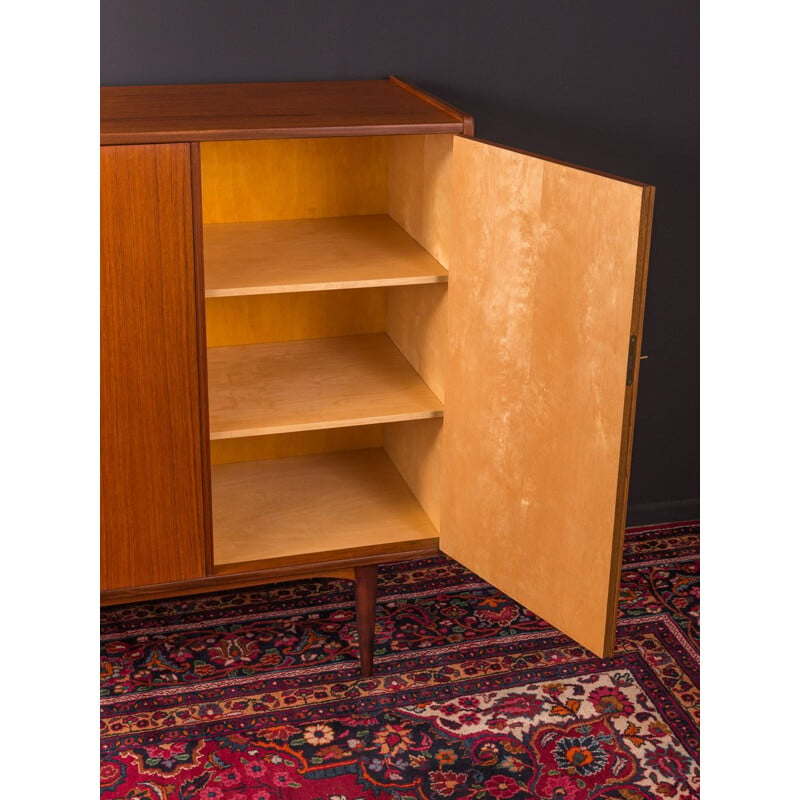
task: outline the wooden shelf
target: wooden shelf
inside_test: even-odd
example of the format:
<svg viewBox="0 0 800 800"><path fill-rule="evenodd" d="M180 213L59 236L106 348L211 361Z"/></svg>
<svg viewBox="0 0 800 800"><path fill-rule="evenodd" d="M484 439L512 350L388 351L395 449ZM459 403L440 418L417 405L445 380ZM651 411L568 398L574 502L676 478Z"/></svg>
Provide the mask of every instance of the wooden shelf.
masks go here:
<svg viewBox="0 0 800 800"><path fill-rule="evenodd" d="M382 449L369 449L280 459L212 466L214 551L214 564L224 572L224 565L249 564L272 560L299 563L335 553L337 558L350 558L373 553L438 546L438 533Z"/></svg>
<svg viewBox="0 0 800 800"><path fill-rule="evenodd" d="M248 436L438 417L444 413L442 404L385 334L363 335L229 347L208 348L208 367L210 435L212 440Z"/></svg>
<svg viewBox="0 0 800 800"><path fill-rule="evenodd" d="M217 223L204 225L205 294L208 298L244 295L446 282L448 272L392 219L384 214L330 218L237 223Z"/></svg>

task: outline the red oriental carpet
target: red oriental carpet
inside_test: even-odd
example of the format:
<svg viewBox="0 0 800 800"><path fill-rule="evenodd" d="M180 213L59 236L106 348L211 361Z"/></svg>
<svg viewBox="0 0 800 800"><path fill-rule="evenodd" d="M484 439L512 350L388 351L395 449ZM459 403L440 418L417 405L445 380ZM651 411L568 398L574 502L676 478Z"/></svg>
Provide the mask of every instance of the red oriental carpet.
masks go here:
<svg viewBox="0 0 800 800"><path fill-rule="evenodd" d="M360 679L351 583L330 579L116 607L102 613L101 688L101 800L439 800L515 800L519 798L634 800L699 797L699 524L677 523L627 530L616 653L609 659L598 659L445 556L381 568L374 679Z"/></svg>

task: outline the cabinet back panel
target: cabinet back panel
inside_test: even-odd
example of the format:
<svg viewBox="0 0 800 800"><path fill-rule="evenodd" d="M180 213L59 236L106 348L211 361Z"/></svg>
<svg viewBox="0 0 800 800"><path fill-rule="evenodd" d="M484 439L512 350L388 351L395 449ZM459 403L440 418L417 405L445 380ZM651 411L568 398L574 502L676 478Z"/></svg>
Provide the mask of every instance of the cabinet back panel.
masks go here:
<svg viewBox="0 0 800 800"><path fill-rule="evenodd" d="M206 319L207 341L209 347L275 342L380 332L385 330L386 310L386 288L375 288L211 298L206 300Z"/></svg>
<svg viewBox="0 0 800 800"><path fill-rule="evenodd" d="M347 137L324 139L284 139L243 141L205 142L201 143L203 211L204 224L383 214L388 212L388 137Z"/></svg>
<svg viewBox="0 0 800 800"><path fill-rule="evenodd" d="M211 442L211 463L215 465L248 461L253 461L322 453L380 447L383 442L383 425L368 425L356 427L305 431L234 439L215 440Z"/></svg>

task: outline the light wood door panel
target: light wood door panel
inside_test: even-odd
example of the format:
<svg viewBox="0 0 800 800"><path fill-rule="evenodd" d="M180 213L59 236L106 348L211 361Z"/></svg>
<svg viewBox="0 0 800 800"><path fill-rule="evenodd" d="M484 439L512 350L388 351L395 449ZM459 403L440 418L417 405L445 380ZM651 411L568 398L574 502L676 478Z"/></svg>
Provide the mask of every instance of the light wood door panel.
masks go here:
<svg viewBox="0 0 800 800"><path fill-rule="evenodd" d="M453 212L448 299L448 367L444 429L444 474L441 549L594 652L607 655L613 648L635 384L625 385L631 333L639 335L653 189L457 136L453 139Z"/></svg>
<svg viewBox="0 0 800 800"><path fill-rule="evenodd" d="M204 575L200 404L189 146L176 144L101 147L101 589L108 590L196 578Z"/></svg>

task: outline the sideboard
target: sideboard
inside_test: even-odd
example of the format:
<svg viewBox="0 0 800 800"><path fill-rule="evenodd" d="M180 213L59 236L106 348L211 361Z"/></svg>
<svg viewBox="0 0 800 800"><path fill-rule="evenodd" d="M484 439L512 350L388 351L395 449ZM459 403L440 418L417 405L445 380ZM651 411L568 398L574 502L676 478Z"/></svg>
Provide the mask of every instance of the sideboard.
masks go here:
<svg viewBox="0 0 800 800"><path fill-rule="evenodd" d="M394 77L387 80L299 83L104 87L101 91L101 603L112 604L321 576L353 578L362 673L371 674L378 564L445 552L596 654L613 651L654 188L475 139L472 117Z"/></svg>

